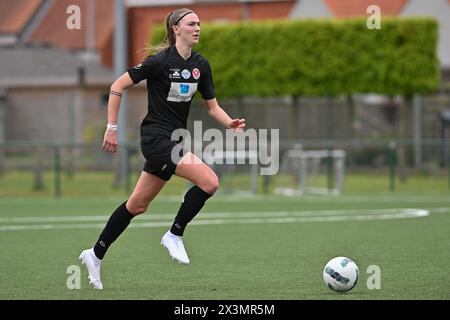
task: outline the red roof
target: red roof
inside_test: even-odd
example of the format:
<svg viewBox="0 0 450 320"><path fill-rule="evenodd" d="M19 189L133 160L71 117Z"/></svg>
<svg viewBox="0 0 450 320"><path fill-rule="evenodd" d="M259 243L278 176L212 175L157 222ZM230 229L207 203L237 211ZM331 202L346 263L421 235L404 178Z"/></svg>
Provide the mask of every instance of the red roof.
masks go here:
<svg viewBox="0 0 450 320"><path fill-rule="evenodd" d="M5 34L16 34L20 33L34 13L41 4L43 0L8 0L6 1L0 1L0 33Z"/></svg>
<svg viewBox="0 0 450 320"><path fill-rule="evenodd" d="M370 5L376 5L380 7L381 13L383 15L398 15L403 7L407 2L407 0L324 0L328 7L335 16L339 18L343 18L355 16L368 16L367 9Z"/></svg>
<svg viewBox="0 0 450 320"><path fill-rule="evenodd" d="M53 44L58 47L74 49L82 49L86 47L87 16L88 18L87 0L59 0L54 2L41 23L34 32L31 38L30 42L41 42ZM95 48L102 48L108 42L112 35L114 24L114 1L108 0L90 0L91 4L95 4ZM66 25L67 19L72 15L65 12L70 5L76 5L80 7L81 19L81 29L77 29L69 30Z"/></svg>

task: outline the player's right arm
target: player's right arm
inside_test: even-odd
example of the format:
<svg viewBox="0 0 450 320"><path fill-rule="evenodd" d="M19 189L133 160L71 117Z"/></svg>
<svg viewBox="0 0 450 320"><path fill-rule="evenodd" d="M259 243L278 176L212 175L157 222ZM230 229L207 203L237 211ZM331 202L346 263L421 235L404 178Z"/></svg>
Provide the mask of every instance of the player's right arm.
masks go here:
<svg viewBox="0 0 450 320"><path fill-rule="evenodd" d="M117 149L117 140L118 142L117 132L118 116L120 105L122 95L125 90L134 85L134 83L130 76L128 72L125 73L115 80L113 84L111 85L108 103L108 125L104 135L104 140L102 145L102 149L107 152L115 152Z"/></svg>
<svg viewBox="0 0 450 320"><path fill-rule="evenodd" d="M117 131L112 130L110 129L117 129L118 113L121 99L121 95L123 91L145 79L148 79L158 74L163 69L163 57L159 55L147 57L143 62L134 67L128 68L126 72L121 76L112 84L108 105L108 126L106 130L102 147L103 150L109 152L115 152L117 149ZM107 130L109 126L110 130Z"/></svg>

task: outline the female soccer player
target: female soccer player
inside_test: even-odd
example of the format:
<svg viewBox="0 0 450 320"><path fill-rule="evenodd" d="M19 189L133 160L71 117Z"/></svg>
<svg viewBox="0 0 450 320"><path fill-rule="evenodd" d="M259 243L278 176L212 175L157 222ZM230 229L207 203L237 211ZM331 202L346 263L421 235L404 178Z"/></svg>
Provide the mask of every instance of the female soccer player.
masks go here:
<svg viewBox="0 0 450 320"><path fill-rule="evenodd" d="M189 264L190 261L183 245L183 234L186 226L204 206L206 200L215 193L219 185L218 177L209 167L191 152L186 152L177 159L172 159L172 151L179 141L171 141L171 135L174 130L186 127L186 123L192 98L198 89L205 102L209 115L227 128L242 130L245 126L245 119L231 119L216 101L210 65L206 59L191 49L198 43L200 34L200 20L193 10L183 8L171 12L166 19L166 37L155 54L148 57L141 64L129 69L112 84L108 106L108 122L102 147L105 152L115 152L117 148L117 123L121 97L123 91L145 79L147 80L148 100L148 113L141 123L141 149L146 161L132 195L113 212L93 248L85 250L80 254L80 260L87 266L90 282L97 289L103 289L100 277L100 268L102 260L108 248L128 226L132 218L145 212L149 205L173 174L191 181L194 185L187 193L170 229L162 236L161 243L168 251L172 259L183 264Z"/></svg>

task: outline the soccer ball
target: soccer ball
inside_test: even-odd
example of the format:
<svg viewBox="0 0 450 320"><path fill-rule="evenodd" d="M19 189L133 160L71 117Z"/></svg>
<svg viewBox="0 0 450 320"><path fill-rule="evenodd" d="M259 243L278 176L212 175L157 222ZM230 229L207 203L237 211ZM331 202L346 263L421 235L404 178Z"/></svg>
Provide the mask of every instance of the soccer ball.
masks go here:
<svg viewBox="0 0 450 320"><path fill-rule="evenodd" d="M351 290L356 284L358 280L359 276L359 271L357 266L354 261L348 258L344 257L335 257L328 262L325 266L323 273L323 278L325 283L327 287L336 292L346 292Z"/></svg>

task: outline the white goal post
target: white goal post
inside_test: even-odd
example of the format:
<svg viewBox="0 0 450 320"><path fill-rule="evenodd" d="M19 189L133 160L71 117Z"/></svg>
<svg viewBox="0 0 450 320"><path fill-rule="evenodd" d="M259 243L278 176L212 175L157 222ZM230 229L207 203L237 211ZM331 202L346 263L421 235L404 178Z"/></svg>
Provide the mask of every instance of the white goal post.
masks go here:
<svg viewBox="0 0 450 320"><path fill-rule="evenodd" d="M346 154L345 150L313 150L305 151L298 147L288 151L281 161L281 173L296 177L297 183L297 187L292 188L278 187L274 190L278 194L294 196L300 196L306 194L338 195L342 193L344 185L345 162ZM328 180L328 170L332 170L333 185L331 188L326 186L319 186L319 178L324 177ZM331 165L326 161L332 161Z"/></svg>

